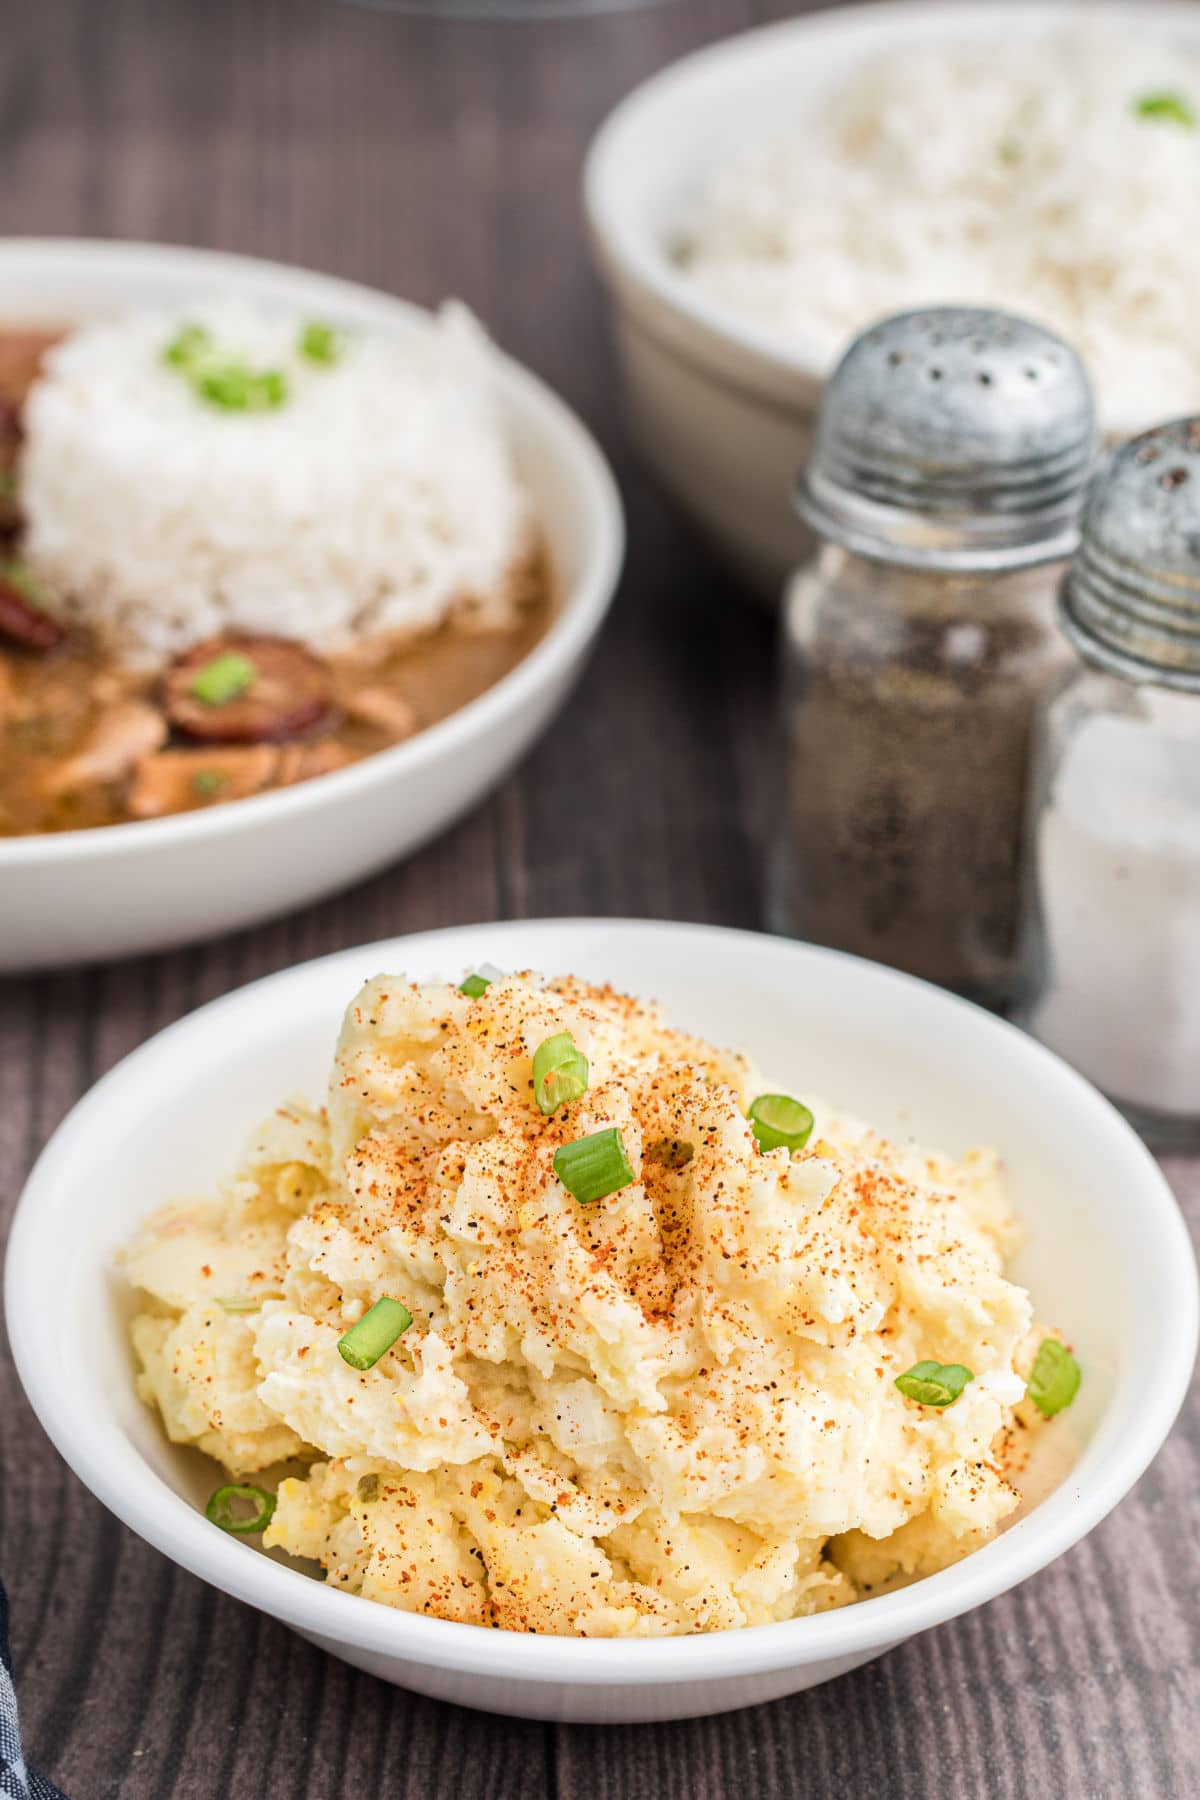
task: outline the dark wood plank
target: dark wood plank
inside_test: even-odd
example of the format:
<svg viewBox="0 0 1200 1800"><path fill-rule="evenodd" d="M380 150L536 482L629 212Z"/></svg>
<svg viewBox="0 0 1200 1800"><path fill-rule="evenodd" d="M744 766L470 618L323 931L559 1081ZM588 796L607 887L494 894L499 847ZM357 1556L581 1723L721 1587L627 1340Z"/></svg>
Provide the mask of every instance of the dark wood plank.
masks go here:
<svg viewBox="0 0 1200 1800"><path fill-rule="evenodd" d="M94 1076L179 1013L251 977L356 941L470 919L595 911L758 924L772 759L762 725L772 683L771 637L629 454L616 404L600 299L586 262L575 192L582 146L620 93L683 49L791 9L780 0L679 0L639 13L522 28L418 20L314 0L57 0L8 12L0 71L0 230L87 233L213 244L308 263L431 301L458 292L487 317L501 341L548 377L590 419L615 461L628 505L632 552L620 600L568 725L454 833L353 893L252 933L142 963L0 985L0 1190L5 1222L35 1150ZM1196 1405L1153 1470L1105 1527L1035 1583L829 1687L755 1711L659 1728L549 1728L437 1706L359 1675L171 1567L105 1514L60 1466L19 1395L6 1346L0 1358L0 1566L10 1590L21 1696L32 1752L79 1800L203 1800L223 1795L345 1800L362 1794L519 1800L713 1800L726 1796L1184 1796L1200 1791L1195 1543L1200 1535L1200 1425ZM1200 1223L1200 1169L1177 1162L1169 1172Z"/></svg>

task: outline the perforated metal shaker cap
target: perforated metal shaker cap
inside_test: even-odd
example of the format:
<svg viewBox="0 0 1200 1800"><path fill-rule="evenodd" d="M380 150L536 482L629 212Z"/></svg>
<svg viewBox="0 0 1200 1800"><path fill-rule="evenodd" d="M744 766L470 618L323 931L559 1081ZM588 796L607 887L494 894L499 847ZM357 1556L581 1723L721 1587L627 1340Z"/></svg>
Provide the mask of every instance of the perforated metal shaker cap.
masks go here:
<svg viewBox="0 0 1200 1800"><path fill-rule="evenodd" d="M946 306L897 315L869 328L853 342L826 385L812 459L798 481L796 501L804 520L821 535L871 557L918 567L964 571L1016 567L1069 556L1076 546L1082 497L1094 455L1096 431L1091 387L1080 359L1064 341L1036 324L1000 311Z"/></svg>
<svg viewBox="0 0 1200 1800"><path fill-rule="evenodd" d="M1061 616L1064 627L1088 660L1124 676L1200 692L1200 417L1164 424L1124 444L1095 477L1085 509L1080 547L1062 586Z"/></svg>

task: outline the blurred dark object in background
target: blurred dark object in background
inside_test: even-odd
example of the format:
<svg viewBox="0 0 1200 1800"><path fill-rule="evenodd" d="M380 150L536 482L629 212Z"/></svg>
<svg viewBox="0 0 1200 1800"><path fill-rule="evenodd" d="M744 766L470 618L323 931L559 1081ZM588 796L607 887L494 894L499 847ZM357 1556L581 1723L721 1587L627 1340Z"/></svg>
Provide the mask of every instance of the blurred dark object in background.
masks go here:
<svg viewBox="0 0 1200 1800"><path fill-rule="evenodd" d="M639 10L671 3L671 0L339 0L340 4L416 16L520 22L530 20L585 18L599 14Z"/></svg>

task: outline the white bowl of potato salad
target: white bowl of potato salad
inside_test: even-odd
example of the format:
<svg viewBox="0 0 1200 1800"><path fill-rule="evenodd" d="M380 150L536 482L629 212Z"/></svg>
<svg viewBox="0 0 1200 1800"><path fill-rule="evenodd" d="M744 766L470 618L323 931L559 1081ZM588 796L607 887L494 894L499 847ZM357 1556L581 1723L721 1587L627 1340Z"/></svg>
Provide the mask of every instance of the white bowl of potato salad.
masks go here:
<svg viewBox="0 0 1200 1800"><path fill-rule="evenodd" d="M438 1697L533 1717L636 1720L695 1715L776 1697L834 1676L1031 1575L1097 1523L1142 1471L1173 1422L1195 1355L1197 1277L1178 1209L1153 1160L1111 1107L1045 1050L984 1013L898 974L807 946L695 926L579 921L477 926L375 945L271 977L200 1010L127 1058L74 1111L43 1154L17 1213L6 1273L10 1337L33 1408L71 1466L121 1519L176 1561L373 1673Z"/></svg>

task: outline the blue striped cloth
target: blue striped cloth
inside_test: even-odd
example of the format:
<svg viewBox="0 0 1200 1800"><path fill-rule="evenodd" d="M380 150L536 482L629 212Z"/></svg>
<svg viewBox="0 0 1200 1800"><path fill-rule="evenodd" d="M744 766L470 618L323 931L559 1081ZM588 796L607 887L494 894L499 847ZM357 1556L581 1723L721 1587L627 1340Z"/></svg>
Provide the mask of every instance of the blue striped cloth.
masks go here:
<svg viewBox="0 0 1200 1800"><path fill-rule="evenodd" d="M13 1684L8 1625L8 1605L4 1589L0 1584L0 1794L8 1800L66 1800L55 1785L26 1766L21 1743L16 1695Z"/></svg>

